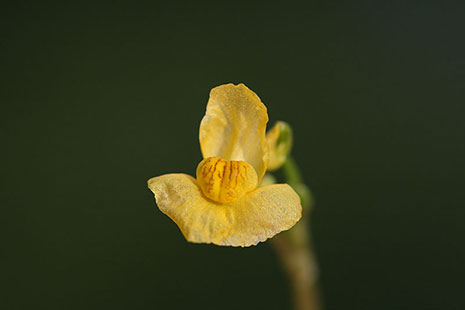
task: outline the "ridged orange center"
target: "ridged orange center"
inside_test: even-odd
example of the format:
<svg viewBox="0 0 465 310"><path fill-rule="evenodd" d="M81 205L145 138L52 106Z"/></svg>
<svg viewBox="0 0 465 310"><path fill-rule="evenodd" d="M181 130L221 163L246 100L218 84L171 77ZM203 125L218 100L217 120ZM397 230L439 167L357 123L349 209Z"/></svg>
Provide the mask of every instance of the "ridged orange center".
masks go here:
<svg viewBox="0 0 465 310"><path fill-rule="evenodd" d="M251 165L243 161L227 161L217 157L210 157L201 161L197 168L196 174L198 183L205 196L219 203L230 203L240 198L248 192L252 190L256 187L258 178L254 169Z"/></svg>

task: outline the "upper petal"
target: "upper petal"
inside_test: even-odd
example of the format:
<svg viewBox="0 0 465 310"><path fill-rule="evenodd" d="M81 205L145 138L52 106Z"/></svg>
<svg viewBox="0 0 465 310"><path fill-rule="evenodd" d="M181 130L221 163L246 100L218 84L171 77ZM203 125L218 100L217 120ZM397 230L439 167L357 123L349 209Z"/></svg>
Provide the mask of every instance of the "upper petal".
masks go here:
<svg viewBox="0 0 465 310"><path fill-rule="evenodd" d="M200 126L199 137L202 153L204 158L211 157L220 157L226 160L231 160L244 161L252 165L257 173L259 183L265 172L268 161L268 147L265 136L266 126L268 119L267 110L265 106L257 95L243 84L236 85L232 84L227 84L216 87L211 90L206 112Z"/></svg>
<svg viewBox="0 0 465 310"><path fill-rule="evenodd" d="M301 218L301 210L300 199L290 186L284 184L272 185L256 189L234 203L228 204L218 204L206 198L200 190L194 178L184 174L170 174L150 179L148 183L149 187L155 195L157 204L161 211L167 215L178 225L186 239L191 242L202 243L211 243L219 245L242 246L249 246L265 240L284 230L291 228Z"/></svg>

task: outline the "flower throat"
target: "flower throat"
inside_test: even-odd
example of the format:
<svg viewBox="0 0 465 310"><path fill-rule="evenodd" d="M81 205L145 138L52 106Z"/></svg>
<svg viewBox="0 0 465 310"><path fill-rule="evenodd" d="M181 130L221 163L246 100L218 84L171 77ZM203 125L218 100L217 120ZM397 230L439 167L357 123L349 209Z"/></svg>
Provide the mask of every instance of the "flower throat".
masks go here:
<svg viewBox="0 0 465 310"><path fill-rule="evenodd" d="M210 157L201 161L197 168L196 174L198 183L205 196L219 203L230 203L240 198L256 187L258 179L254 168L249 164L243 161L227 161L218 157Z"/></svg>

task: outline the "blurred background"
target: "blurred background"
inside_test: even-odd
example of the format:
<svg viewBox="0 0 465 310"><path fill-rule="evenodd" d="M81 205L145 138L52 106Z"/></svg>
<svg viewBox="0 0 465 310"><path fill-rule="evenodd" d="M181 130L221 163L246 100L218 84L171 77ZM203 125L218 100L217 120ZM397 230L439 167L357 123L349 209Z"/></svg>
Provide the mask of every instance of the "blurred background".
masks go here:
<svg viewBox="0 0 465 310"><path fill-rule="evenodd" d="M159 211L145 182L151 177L173 172L194 173L201 156L198 141L198 129L211 88L229 82L244 83L259 95L269 110L270 126L277 120L287 121L294 127L296 143L293 152L317 201L310 223L320 268L321 287L326 309L464 309L465 138L465 2L443 1L275 2L153 2L142 4L117 1L82 3L16 1L0 9L0 72L1 204L0 309L290 309L291 303L285 276L268 242L246 249L187 244L175 224Z"/></svg>

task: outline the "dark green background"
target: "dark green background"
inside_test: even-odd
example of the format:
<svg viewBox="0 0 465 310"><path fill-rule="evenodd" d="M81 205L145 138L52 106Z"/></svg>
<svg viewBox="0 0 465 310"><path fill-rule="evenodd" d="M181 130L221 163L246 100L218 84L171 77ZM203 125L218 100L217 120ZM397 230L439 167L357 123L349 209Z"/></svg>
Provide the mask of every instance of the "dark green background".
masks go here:
<svg viewBox="0 0 465 310"><path fill-rule="evenodd" d="M171 172L193 173L201 158L197 136L210 88L228 82L243 82L258 94L268 107L271 121L284 120L292 124L296 140L294 154L317 201L311 222L321 271L321 285L327 309L464 309L465 135L465 6L463 1L335 2L203 2L134 4L115 1L88 4L18 2L0 9L1 196L0 309L285 309L290 307L287 283L269 244L244 249L188 244L173 223L157 209L146 183L147 178Z"/></svg>

